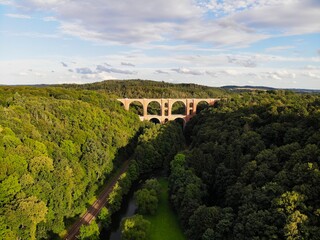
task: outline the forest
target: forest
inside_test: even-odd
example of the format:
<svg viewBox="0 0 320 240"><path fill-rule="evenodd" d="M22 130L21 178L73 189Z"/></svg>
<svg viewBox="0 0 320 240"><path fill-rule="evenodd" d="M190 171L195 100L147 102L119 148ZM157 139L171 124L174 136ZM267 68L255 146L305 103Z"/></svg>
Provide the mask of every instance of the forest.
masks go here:
<svg viewBox="0 0 320 240"><path fill-rule="evenodd" d="M0 239L45 239L57 235L65 229L67 221L81 214L86 208L87 201L94 196L97 189L113 170L114 160L118 150L126 146L135 135L140 125L139 121L135 114L126 111L114 100L103 94L92 92L50 88L12 87L0 87L0 234Z"/></svg>
<svg viewBox="0 0 320 240"><path fill-rule="evenodd" d="M111 80L93 84L34 87L0 86L0 239L59 239L67 228L82 214L103 185L117 169L124 159L130 159L128 170L119 178L96 222L80 230L80 239L99 239L99 227L108 229L112 215L118 211L125 196L134 182L158 172L165 174L169 183L169 199L187 239L196 240L227 239L320 239L320 96L315 94L300 94L282 90L237 92L191 84L173 84L162 82L135 80ZM222 98L219 102L198 112L184 128L173 122L161 125L141 121L134 112L125 110L115 99L119 97L160 97L181 98L185 97ZM139 203L139 214L154 213L159 196L157 184L151 179L134 195ZM122 221L123 239L148 239L148 222L140 215ZM136 222L138 229L130 229Z"/></svg>
<svg viewBox="0 0 320 240"><path fill-rule="evenodd" d="M243 93L221 101L214 107L203 111L192 119L185 129L185 133L189 147L183 152L177 155L171 163L170 186L171 201L178 214L188 239L200 240L219 239L320 239L320 173L319 169L320 155L320 97L316 95L304 95L296 94L286 91L271 91L267 92L257 92Z"/></svg>
<svg viewBox="0 0 320 240"><path fill-rule="evenodd" d="M230 92L227 90L220 88L210 87L194 84L176 84L164 82L160 82L148 80L141 80L109 80L96 83L88 84L73 84L57 85L65 88L80 89L93 90L113 95L119 98L201 98L222 97L229 96Z"/></svg>

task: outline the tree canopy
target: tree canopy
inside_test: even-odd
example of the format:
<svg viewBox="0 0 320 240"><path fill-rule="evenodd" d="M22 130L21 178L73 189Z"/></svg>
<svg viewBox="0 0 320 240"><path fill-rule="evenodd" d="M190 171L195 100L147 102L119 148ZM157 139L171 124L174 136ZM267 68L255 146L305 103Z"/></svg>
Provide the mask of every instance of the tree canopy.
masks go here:
<svg viewBox="0 0 320 240"><path fill-rule="evenodd" d="M0 239L34 239L47 238L49 232L58 234L66 228L66 219L74 217L82 213L86 206L86 202L94 195L97 188L108 176L112 170L116 153L121 148L125 147L137 132L140 126L140 122L137 116L124 110L117 101L104 94L83 90L68 90L60 88L10 87L0 87L0 217Z"/></svg>
<svg viewBox="0 0 320 240"><path fill-rule="evenodd" d="M190 121L186 128L186 136L189 146L185 152L176 156L171 165L170 185L171 199L189 239L319 239L320 229L319 215L320 203L320 173L319 169L320 141L320 99L319 95L297 94L285 91L261 92L242 93L221 101L214 107L209 108L201 112Z"/></svg>

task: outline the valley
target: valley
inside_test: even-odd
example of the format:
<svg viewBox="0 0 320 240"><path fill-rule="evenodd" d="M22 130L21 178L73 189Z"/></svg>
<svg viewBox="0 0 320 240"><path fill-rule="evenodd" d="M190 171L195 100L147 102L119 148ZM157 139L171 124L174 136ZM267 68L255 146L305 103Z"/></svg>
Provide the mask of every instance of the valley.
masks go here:
<svg viewBox="0 0 320 240"><path fill-rule="evenodd" d="M157 203L155 212L141 214L138 206L122 219L118 219L117 239L161 239L163 233L175 239L310 239L316 239L319 234L320 185L319 162L320 96L316 94L301 94L281 90L236 92L193 85L174 85L152 82L141 85L138 80L98 83L94 85L42 87L0 87L0 165L2 169L0 179L0 239L76 239L105 239L117 218L118 211L125 207L123 203L134 186L140 186L136 191L144 188L146 179L160 174L161 194L155 196L152 189L144 190L145 204ZM156 97L180 98L191 97L222 99L211 106L207 105L202 108L184 125L173 121L161 124L144 121L140 121L135 104L126 110L116 99L125 95L138 99L144 92L149 98L153 91ZM87 209L94 210L90 218L81 218ZM159 106L153 105L149 111L159 114ZM183 105L172 106L172 111L182 111ZM121 86L121 94L115 86ZM87 224L78 224L86 219Z"/></svg>

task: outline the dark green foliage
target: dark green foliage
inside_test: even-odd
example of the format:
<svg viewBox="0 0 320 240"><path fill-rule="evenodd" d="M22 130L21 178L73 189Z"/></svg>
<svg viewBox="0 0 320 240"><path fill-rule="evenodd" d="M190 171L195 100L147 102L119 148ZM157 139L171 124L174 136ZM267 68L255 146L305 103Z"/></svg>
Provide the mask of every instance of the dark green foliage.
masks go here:
<svg viewBox="0 0 320 240"><path fill-rule="evenodd" d="M154 190L157 196L159 197L161 193L161 186L158 180L154 178L150 179L147 179L144 184L143 187L144 188L150 191L150 190Z"/></svg>
<svg viewBox="0 0 320 240"><path fill-rule="evenodd" d="M320 113L318 104L320 97L316 95L303 95L280 91L271 92L254 92L235 95L231 98L218 102L217 106L209 108L201 112L190 121L186 128L187 139L190 144L189 149L182 155L178 155L171 165L170 186L172 202L180 217L189 239L319 239L320 179L319 161L320 151ZM193 197L196 201L189 200L186 208L184 204L188 198L187 191L190 185L189 178L196 179L190 182L202 182L205 186L204 189L200 183L196 189L203 189L205 194L197 193L198 198Z"/></svg>
<svg viewBox="0 0 320 240"><path fill-rule="evenodd" d="M111 215L109 210L107 209L109 208L103 207L100 212L98 216L98 219L101 224L102 222L103 227L108 227L111 222Z"/></svg>
<svg viewBox="0 0 320 240"><path fill-rule="evenodd" d="M186 162L184 154L177 154L171 164L171 174L169 179L170 195L171 200L173 205L178 212L181 221L184 228L187 228L188 223L189 219L195 210L201 205L204 192L202 187L203 185L201 179L196 176L192 171L186 168Z"/></svg>
<svg viewBox="0 0 320 240"><path fill-rule="evenodd" d="M98 187L108 176L113 169L113 161L118 150L127 145L129 141L137 132L140 122L136 115L126 111L114 100L110 99L107 95L85 90L69 90L57 88L1 87L0 92L0 216L0 239L35 239L48 238L47 233L51 232L58 234L66 228L65 219L73 218L83 212L89 199L93 197Z"/></svg>
<svg viewBox="0 0 320 240"><path fill-rule="evenodd" d="M229 239L231 236L231 230L234 216L232 208L226 208L222 209L216 206L212 207L200 206L193 214L190 218L189 222L190 228L187 233L189 239L204 239L211 235L211 239Z"/></svg>
<svg viewBox="0 0 320 240"><path fill-rule="evenodd" d="M168 169L170 160L173 159L174 155L180 150L184 147L184 139L181 128L178 123L173 122L163 125L155 124L157 125L151 124L145 128L140 136L138 141L138 145L132 157L137 161L139 168L140 173L148 173L158 168Z"/></svg>
<svg viewBox="0 0 320 240"><path fill-rule="evenodd" d="M134 193L135 199L137 206L138 213L145 215L148 214L154 215L156 213L158 205L158 198L156 193L154 190L150 190L143 188Z"/></svg>
<svg viewBox="0 0 320 240"><path fill-rule="evenodd" d="M148 232L150 228L150 222L144 219L142 215L133 215L132 217L124 218L121 223L121 239L124 240L148 240Z"/></svg>
<svg viewBox="0 0 320 240"><path fill-rule="evenodd" d="M142 174L149 173L159 168L164 167L169 168L165 165L169 162L170 157L174 156L184 145L184 138L180 126L173 122L165 125L156 125L152 123L146 123L140 128L141 133L138 140L138 144L133 154L134 160L130 160L129 166L127 171L121 175L110 194L108 198L107 207L111 215L120 209L122 198L129 190L133 181L137 180ZM142 212L154 213L156 211L158 202L158 196L160 187L156 180L152 179L145 182L145 191L139 195L139 199L144 203ZM104 223L106 228L108 224Z"/></svg>
<svg viewBox="0 0 320 240"><path fill-rule="evenodd" d="M77 237L78 239L85 240L99 240L99 227L95 221L94 221L87 225L82 225L80 228L79 235Z"/></svg>
<svg viewBox="0 0 320 240"><path fill-rule="evenodd" d="M186 107L184 103L180 101L176 102L172 105L172 114L184 114L182 115L186 114Z"/></svg>
<svg viewBox="0 0 320 240"><path fill-rule="evenodd" d="M158 206L159 199L161 191L161 186L159 182L155 179L147 179L145 183L141 189L135 192L135 198L138 210L139 213L145 215L145 214L149 214L153 215L156 213Z"/></svg>
<svg viewBox="0 0 320 240"><path fill-rule="evenodd" d="M220 88L209 87L193 84L175 84L163 82L143 80L137 80L110 80L89 84L75 85L77 84L59 85L68 88L77 89L81 89L96 90L104 92L108 94L113 94L118 97L137 98L201 98L220 97L228 95L228 91ZM175 107L178 112L179 106ZM153 107L151 111L155 111Z"/></svg>

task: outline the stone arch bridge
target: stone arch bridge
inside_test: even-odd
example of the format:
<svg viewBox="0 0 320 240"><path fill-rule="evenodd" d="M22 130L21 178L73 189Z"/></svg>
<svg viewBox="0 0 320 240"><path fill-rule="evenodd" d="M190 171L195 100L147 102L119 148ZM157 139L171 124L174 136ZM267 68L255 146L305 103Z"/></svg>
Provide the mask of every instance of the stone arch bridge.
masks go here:
<svg viewBox="0 0 320 240"><path fill-rule="evenodd" d="M153 99L145 98L141 99L137 98L125 98L123 99L116 99L123 104L125 109L129 111L130 105L134 102L138 102L142 104L143 109L143 113L140 117L140 121L147 120L149 121L154 119L158 120L160 123L164 123L168 121L179 119L183 119L184 124L190 120L196 113L197 109L199 103L205 102L209 105L215 105L213 104L221 99L207 98L202 99L194 98L168 99L167 98ZM148 115L148 105L153 102L157 102L160 106L160 115ZM172 114L172 106L177 102L182 102L185 107L185 114Z"/></svg>

